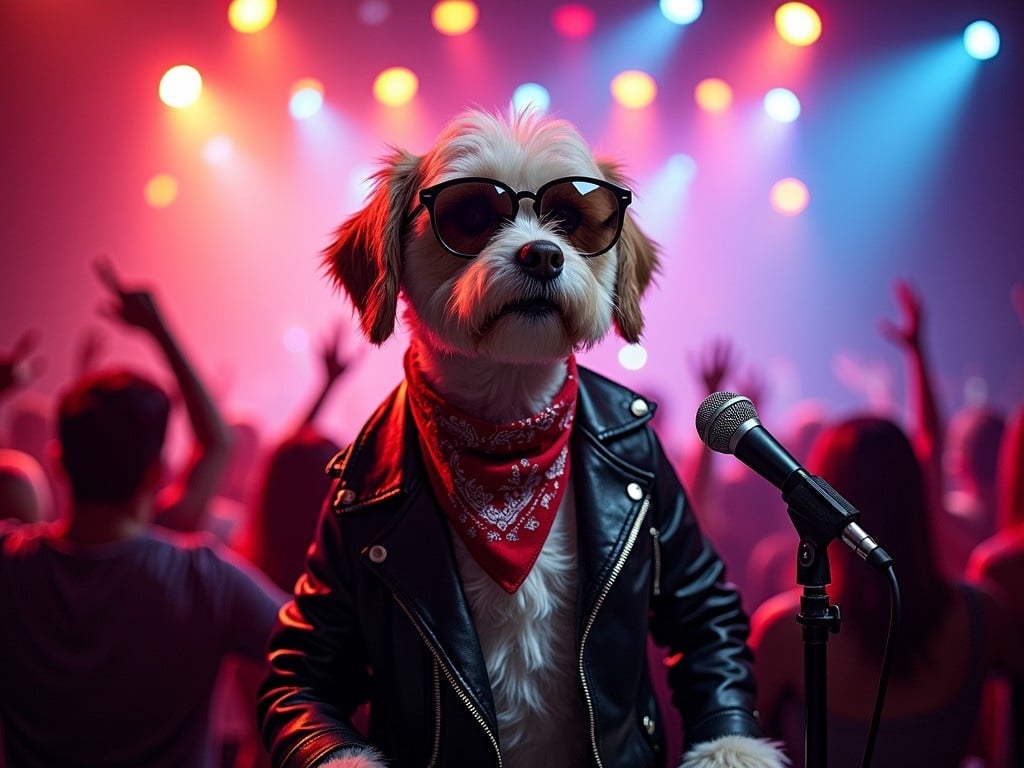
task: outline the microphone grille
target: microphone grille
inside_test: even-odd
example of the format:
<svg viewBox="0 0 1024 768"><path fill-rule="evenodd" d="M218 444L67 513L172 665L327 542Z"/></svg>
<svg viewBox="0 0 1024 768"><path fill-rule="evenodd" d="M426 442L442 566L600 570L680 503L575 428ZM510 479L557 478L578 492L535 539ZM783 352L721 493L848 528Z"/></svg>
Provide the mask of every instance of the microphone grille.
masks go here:
<svg viewBox="0 0 1024 768"><path fill-rule="evenodd" d="M696 416L696 427L701 440L713 450L723 453L732 453L730 446L731 440L739 427L748 420L757 418L757 412L749 398L732 392L717 392L708 396L699 407Z"/></svg>

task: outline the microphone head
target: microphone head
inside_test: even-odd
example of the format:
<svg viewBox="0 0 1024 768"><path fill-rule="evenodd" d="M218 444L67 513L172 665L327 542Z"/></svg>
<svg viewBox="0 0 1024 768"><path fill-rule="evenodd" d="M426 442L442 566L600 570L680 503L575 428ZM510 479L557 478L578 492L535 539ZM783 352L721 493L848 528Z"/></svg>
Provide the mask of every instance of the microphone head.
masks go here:
<svg viewBox="0 0 1024 768"><path fill-rule="evenodd" d="M696 414L696 428L702 442L716 452L732 454L731 440L740 426L751 419L757 419L757 412L751 400L744 396L730 392L717 392L710 395L702 402Z"/></svg>

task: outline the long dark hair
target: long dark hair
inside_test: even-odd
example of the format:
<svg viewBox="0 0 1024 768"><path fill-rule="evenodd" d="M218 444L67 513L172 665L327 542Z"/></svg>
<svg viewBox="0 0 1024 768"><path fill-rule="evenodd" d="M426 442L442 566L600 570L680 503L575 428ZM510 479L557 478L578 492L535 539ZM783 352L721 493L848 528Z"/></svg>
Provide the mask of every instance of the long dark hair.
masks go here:
<svg viewBox="0 0 1024 768"><path fill-rule="evenodd" d="M927 661L928 640L940 625L951 602L952 585L943 576L935 553L921 465L904 430L888 419L871 416L854 416L824 430L815 443L808 461L809 471L822 477L860 511L862 525L893 557L903 600L899 639L894 651L892 674L896 677L910 676L919 662ZM829 550L834 582L828 590L843 615L843 631L853 633L864 651L881 659L891 602L886 580L859 560L843 545L836 541Z"/></svg>

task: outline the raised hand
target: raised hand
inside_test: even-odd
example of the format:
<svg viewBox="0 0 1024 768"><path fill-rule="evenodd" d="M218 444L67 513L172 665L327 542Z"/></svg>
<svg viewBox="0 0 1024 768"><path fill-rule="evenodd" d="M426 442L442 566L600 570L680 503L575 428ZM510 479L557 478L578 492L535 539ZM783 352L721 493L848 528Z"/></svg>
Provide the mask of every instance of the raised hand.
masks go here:
<svg viewBox="0 0 1024 768"><path fill-rule="evenodd" d="M33 356L41 341L41 334L35 330L27 330L19 337L11 351L5 354L0 354L0 393L17 386L23 386L35 379L45 370L46 360L41 356Z"/></svg>
<svg viewBox="0 0 1024 768"><path fill-rule="evenodd" d="M351 362L351 358L345 357L342 353L342 340L344 328L344 323L339 321L335 326L332 332L322 341L319 351L327 383L332 383L344 375Z"/></svg>
<svg viewBox="0 0 1024 768"><path fill-rule="evenodd" d="M704 387L706 395L719 391L724 381L735 365L735 357L731 342L726 339L719 338L708 344L696 358L691 358L691 367L697 374Z"/></svg>
<svg viewBox="0 0 1024 768"><path fill-rule="evenodd" d="M93 260L94 270L101 283L108 291L110 295L109 303L101 307L101 313L113 319L119 319L129 325L141 328L155 335L164 329L164 322L154 298L149 291L136 288L128 288L120 281L111 261L102 255Z"/></svg>
<svg viewBox="0 0 1024 768"><path fill-rule="evenodd" d="M921 339L921 330L923 322L923 310L921 301L918 295L906 280L896 280L893 285L894 293L902 318L902 323L898 324L890 320L883 318L880 324L883 335L898 345L909 347L916 349L920 347Z"/></svg>

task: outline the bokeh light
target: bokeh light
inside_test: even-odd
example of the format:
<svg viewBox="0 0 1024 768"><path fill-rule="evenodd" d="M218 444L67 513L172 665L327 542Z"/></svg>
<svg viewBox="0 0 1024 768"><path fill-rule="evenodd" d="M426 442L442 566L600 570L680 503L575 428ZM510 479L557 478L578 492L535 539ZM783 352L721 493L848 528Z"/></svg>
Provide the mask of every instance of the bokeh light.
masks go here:
<svg viewBox="0 0 1024 768"><path fill-rule="evenodd" d="M721 78L706 78L697 84L694 91L695 101L700 108L710 113L720 113L729 109L733 101L733 92L731 86Z"/></svg>
<svg viewBox="0 0 1024 768"><path fill-rule="evenodd" d="M627 70L616 75L612 80L610 89L613 97L619 104L630 109L639 109L647 106L653 102L657 94L657 85L653 78L647 73L637 70Z"/></svg>
<svg viewBox="0 0 1024 768"><path fill-rule="evenodd" d="M159 98L168 106L175 108L185 108L195 103L201 94L202 88L202 79L200 73L193 67L189 65L177 65L168 69L161 78L159 85Z"/></svg>
<svg viewBox="0 0 1024 768"><path fill-rule="evenodd" d="M809 46L818 40L822 31L822 26L820 17L814 9L804 3L796 2L791 2L781 5L775 12L775 24L778 33L783 40L795 46Z"/></svg>
<svg viewBox="0 0 1024 768"><path fill-rule="evenodd" d="M148 205L154 208L165 208L174 202L178 195L178 184L176 179L170 174L163 173L153 176L146 184L143 191L144 198Z"/></svg>
<svg viewBox="0 0 1024 768"><path fill-rule="evenodd" d="M552 18L552 24L557 33L568 39L583 39L591 35L596 27L596 17L594 11L587 6L580 4L565 4L555 9Z"/></svg>
<svg viewBox="0 0 1024 768"><path fill-rule="evenodd" d="M805 184L797 178L789 177L780 180L773 185L770 191L770 202L772 207L776 212L788 216L794 216L801 213L806 209L809 202L809 192Z"/></svg>
<svg viewBox="0 0 1024 768"><path fill-rule="evenodd" d="M359 4L357 11L358 18L365 24L369 26L378 26L384 23L391 16L391 8L387 0L365 0Z"/></svg>
<svg viewBox="0 0 1024 768"><path fill-rule="evenodd" d="M996 27L987 21L979 20L970 24L965 28L963 36L964 47L967 53L972 57L979 60L987 60L993 58L1000 50L1000 36Z"/></svg>
<svg viewBox="0 0 1024 768"><path fill-rule="evenodd" d="M685 153L676 153L670 156L666 164L666 168L671 177L683 185L689 184L695 177L697 173L697 164L693 157Z"/></svg>
<svg viewBox="0 0 1024 768"><path fill-rule="evenodd" d="M546 88L539 84L530 82L518 86L513 93L512 100L513 111L519 113L532 109L545 114L550 107L550 94Z"/></svg>
<svg viewBox="0 0 1024 768"><path fill-rule="evenodd" d="M434 5L431 14L431 20L434 27L440 33L451 36L463 35L473 29L477 23L479 16L479 10L476 3L465 0L443 0Z"/></svg>
<svg viewBox="0 0 1024 768"><path fill-rule="evenodd" d="M228 9L228 19L232 28L241 33L255 33L267 27L275 16L277 4L275 0L232 0Z"/></svg>
<svg viewBox="0 0 1024 768"><path fill-rule="evenodd" d="M401 106L410 102L418 92L419 82L417 76L410 69L403 67L392 67L383 71L374 81L373 90L376 100L388 106Z"/></svg>
<svg viewBox="0 0 1024 768"><path fill-rule="evenodd" d="M321 110L323 103L324 88L321 82L314 78L302 78L291 87L291 96L289 102L289 112L294 119L299 120L307 119L315 115Z"/></svg>
<svg viewBox="0 0 1024 768"><path fill-rule="evenodd" d="M220 134L210 138L204 143L201 154L204 161L210 165L222 165L228 161L234 153L234 144L232 140L228 135Z"/></svg>
<svg viewBox="0 0 1024 768"><path fill-rule="evenodd" d="M283 331L282 336L282 343L285 349L293 354L302 356L306 355L310 347L310 336L308 332L305 328L298 326L290 326Z"/></svg>
<svg viewBox="0 0 1024 768"><path fill-rule="evenodd" d="M659 6L662 13L666 19L673 23L681 25L687 25L692 23L698 19L702 13L703 9L703 4L702 0L660 0Z"/></svg>
<svg viewBox="0 0 1024 768"><path fill-rule="evenodd" d="M624 369L633 371L642 369L646 365L648 358L648 352L641 344L629 344L621 347L618 353L618 362Z"/></svg>
<svg viewBox="0 0 1024 768"><path fill-rule="evenodd" d="M801 110L801 105L797 96L790 90L783 88L773 88L767 92L764 98L764 110L767 115L778 122L787 123L793 122L799 117Z"/></svg>

